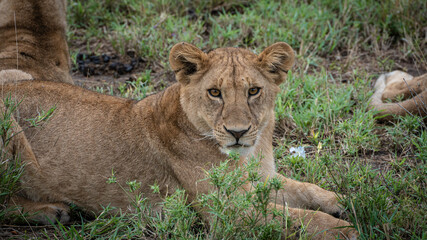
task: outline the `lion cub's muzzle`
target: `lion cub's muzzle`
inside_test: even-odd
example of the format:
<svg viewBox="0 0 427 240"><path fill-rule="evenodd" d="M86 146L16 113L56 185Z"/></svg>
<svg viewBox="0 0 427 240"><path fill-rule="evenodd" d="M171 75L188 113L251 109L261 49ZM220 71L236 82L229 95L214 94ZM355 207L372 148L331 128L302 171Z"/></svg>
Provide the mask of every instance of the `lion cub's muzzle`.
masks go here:
<svg viewBox="0 0 427 240"><path fill-rule="evenodd" d="M227 128L224 124L223 129L225 130L226 140L223 145L224 147L229 148L251 147L255 144L255 140L254 136L257 134L250 130L252 130L252 126L250 126L246 128Z"/></svg>
<svg viewBox="0 0 427 240"><path fill-rule="evenodd" d="M227 129L225 125L224 127L225 131L231 134L235 139L235 144L231 145L231 146L239 146L243 146L243 144L241 143L239 143L239 141L243 136L245 134L250 130L251 126L249 126L249 128L242 130ZM231 147L230 146L229 144L228 148L229 147Z"/></svg>

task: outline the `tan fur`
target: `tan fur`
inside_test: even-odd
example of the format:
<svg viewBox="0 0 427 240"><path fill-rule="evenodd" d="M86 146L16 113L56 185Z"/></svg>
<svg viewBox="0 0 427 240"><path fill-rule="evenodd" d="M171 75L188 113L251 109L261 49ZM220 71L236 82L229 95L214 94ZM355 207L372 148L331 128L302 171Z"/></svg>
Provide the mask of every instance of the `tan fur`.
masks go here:
<svg viewBox="0 0 427 240"><path fill-rule="evenodd" d="M34 79L61 82L74 83L69 74L70 68L70 61L65 33L66 27L66 20L65 16L66 4L66 0L0 0L0 69L17 69L22 70L32 75Z"/></svg>
<svg viewBox="0 0 427 240"><path fill-rule="evenodd" d="M100 94L67 84L42 81L24 81L4 85L2 92L13 92L17 99L23 99L18 111L16 132L25 129L14 141L13 149L21 154L27 165L21 182L23 189L16 200L17 204L24 205L24 211L44 210L48 202L53 206L43 212L50 220L55 215L63 221L67 220L67 214L62 207L61 203L74 203L90 211L98 212L102 210L101 206L111 205L122 209L130 209L130 199L117 184L105 183L113 169L120 184L125 185L126 181L136 180L142 183L141 191L153 203L162 202L158 194L152 194L150 186L157 183L162 194L172 193L177 188L185 188L189 201L195 200L197 194L209 192L212 187L205 181L199 181L206 177L203 170L216 165L227 158L227 152L233 150L241 152L241 164L251 156L263 155L260 172L264 178L277 176L286 184L278 198L279 204L288 206L289 215L295 220L295 226L309 223L307 231L311 233L327 229L315 239L330 238L343 234L352 237L358 235L350 228L331 229L340 226L349 226L349 223L327 214L338 214L341 210L334 193L324 190L313 184L300 182L286 178L276 173L272 145L272 137L274 126L274 102L279 89L278 84L286 80L287 72L294 62L294 51L285 43L273 44L258 56L247 50L235 48L222 48L206 53L187 43L180 43L173 47L170 54L170 62L179 82L161 92L138 102ZM27 128L26 119L43 110L47 110L53 106L57 106L54 115L41 129ZM222 94L221 98L211 97L207 89L218 88ZM257 96L248 96L248 90L252 87L262 88ZM248 130L238 140L228 131ZM327 213L305 210L300 208L319 210Z"/></svg>
<svg viewBox="0 0 427 240"><path fill-rule="evenodd" d="M389 120L393 119L394 115L403 115L410 114L423 116L427 116L427 74L415 77L401 71L394 71L380 76L375 84L375 91L371 99L370 104L373 109L380 111L378 115L384 116L380 119ZM397 97L403 97L402 102L383 102L388 99L389 101L396 100Z"/></svg>
<svg viewBox="0 0 427 240"><path fill-rule="evenodd" d="M9 69L7 70L1 70L0 73L0 84L2 84L6 82L13 82L25 80L33 80L33 77L29 74L20 70L13 69Z"/></svg>

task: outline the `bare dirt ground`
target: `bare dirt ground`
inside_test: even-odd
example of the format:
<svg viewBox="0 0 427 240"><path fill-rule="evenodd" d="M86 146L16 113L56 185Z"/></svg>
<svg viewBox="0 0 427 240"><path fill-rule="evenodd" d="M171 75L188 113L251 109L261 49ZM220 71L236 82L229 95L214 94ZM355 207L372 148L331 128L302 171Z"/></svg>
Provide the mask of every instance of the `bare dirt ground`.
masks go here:
<svg viewBox="0 0 427 240"><path fill-rule="evenodd" d="M147 70L151 70L152 83L156 92L161 90L175 82L175 77L171 70L167 69L162 65L156 62L149 62L142 56L137 56L133 49L128 49L125 54L120 54L114 51L112 46L106 41L102 40L95 40L87 44L87 43L75 41L70 43L70 48L72 52L77 52L76 62L72 64L72 76L76 84L85 88L94 89L98 87L111 88L117 93L117 88L122 84L134 81ZM89 51L87 50L89 45Z"/></svg>

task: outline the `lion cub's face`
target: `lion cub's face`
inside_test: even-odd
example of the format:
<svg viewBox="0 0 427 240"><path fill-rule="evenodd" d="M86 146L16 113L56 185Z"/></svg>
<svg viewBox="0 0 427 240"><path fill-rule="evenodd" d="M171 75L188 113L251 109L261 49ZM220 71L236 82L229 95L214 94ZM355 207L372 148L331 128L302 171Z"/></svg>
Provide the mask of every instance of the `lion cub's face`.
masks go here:
<svg viewBox="0 0 427 240"><path fill-rule="evenodd" d="M214 50L206 54L194 46L186 43L180 43L173 47L170 54L171 67L175 71L177 79L182 85L181 92L181 104L189 119L200 132L207 137L213 137L218 143L222 151L226 152L233 149L244 153L250 152L253 146L257 144L260 134L274 115L274 105L275 97L279 89L278 85L284 81L287 75L287 71L291 68L294 62L294 54L292 48L285 43L277 43L267 48L258 56L248 50L236 48L223 48Z"/></svg>

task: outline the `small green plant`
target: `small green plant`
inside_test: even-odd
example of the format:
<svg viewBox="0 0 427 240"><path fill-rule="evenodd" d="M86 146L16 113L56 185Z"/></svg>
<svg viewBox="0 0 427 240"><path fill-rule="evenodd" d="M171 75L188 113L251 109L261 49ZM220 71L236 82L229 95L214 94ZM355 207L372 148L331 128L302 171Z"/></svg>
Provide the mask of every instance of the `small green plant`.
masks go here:
<svg viewBox="0 0 427 240"><path fill-rule="evenodd" d="M345 120L339 124L335 130L337 135L341 138L341 149L345 152L351 155L356 155L360 151L374 151L378 149L379 145L379 140L378 135L374 134L375 122L372 111L367 112L363 110L357 109L353 114L352 118Z"/></svg>
<svg viewBox="0 0 427 240"><path fill-rule="evenodd" d="M277 196L278 191L283 187L281 181L275 178L268 178L264 179L258 173L259 163L259 159L251 158L247 163L242 166L238 166L239 155L231 152L229 160L220 163L219 166L206 171L207 179L214 189L210 194L203 194L199 197L202 209L206 209L209 214L210 223L209 238L218 239L243 239L247 238L266 239L280 239L284 229L292 223L285 218L286 213L269 207L269 203L274 201Z"/></svg>
<svg viewBox="0 0 427 240"><path fill-rule="evenodd" d="M422 139L425 134L426 129L423 122L422 118L416 116L406 115L408 116L399 117L397 122L393 123L392 126L387 126L386 128L387 134L390 138L389 146L398 154L400 153L407 154L413 153L417 149L416 145L422 154L422 149L423 143L418 139ZM422 144L414 145L419 142Z"/></svg>
<svg viewBox="0 0 427 240"><path fill-rule="evenodd" d="M198 235L196 231L198 225L202 226L197 214L192 208L190 203L187 200L187 195L184 190L178 189L171 195L166 196L162 205L162 210L160 213L156 213L153 217L150 218L150 228L154 229L154 235L162 239L194 239Z"/></svg>
<svg viewBox="0 0 427 240"><path fill-rule="evenodd" d="M118 87L119 93L120 91L120 96L133 99L140 100L144 98L150 93L153 91L153 85L151 85L151 70L146 70L145 73L141 74L142 75L135 80L137 81L128 81L127 84L122 84Z"/></svg>

